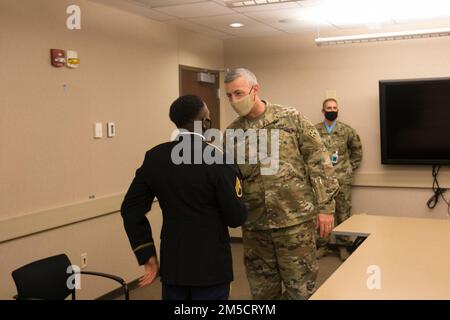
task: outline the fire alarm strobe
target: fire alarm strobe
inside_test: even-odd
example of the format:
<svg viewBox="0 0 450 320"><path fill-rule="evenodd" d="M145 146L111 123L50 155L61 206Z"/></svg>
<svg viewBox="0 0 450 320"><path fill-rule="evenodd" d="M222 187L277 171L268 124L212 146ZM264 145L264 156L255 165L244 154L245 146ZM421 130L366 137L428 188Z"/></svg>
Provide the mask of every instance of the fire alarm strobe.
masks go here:
<svg viewBox="0 0 450 320"><path fill-rule="evenodd" d="M57 49L51 49L51 64L55 67L59 67L57 68L64 67L66 64L66 57L65 50Z"/></svg>

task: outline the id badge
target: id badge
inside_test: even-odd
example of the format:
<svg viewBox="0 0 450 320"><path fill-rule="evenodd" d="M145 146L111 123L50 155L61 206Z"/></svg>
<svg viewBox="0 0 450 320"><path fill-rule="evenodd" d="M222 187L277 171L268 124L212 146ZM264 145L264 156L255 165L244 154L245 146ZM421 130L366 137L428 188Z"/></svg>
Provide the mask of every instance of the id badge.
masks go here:
<svg viewBox="0 0 450 320"><path fill-rule="evenodd" d="M336 151L333 155L332 153L331 160L331 161L333 165L337 164L338 160L338 154Z"/></svg>

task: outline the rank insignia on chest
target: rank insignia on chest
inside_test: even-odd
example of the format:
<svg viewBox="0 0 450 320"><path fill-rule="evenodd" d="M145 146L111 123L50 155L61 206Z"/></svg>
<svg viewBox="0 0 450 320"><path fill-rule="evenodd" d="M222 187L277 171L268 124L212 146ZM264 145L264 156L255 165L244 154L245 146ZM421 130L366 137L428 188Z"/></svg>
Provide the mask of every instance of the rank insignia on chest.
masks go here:
<svg viewBox="0 0 450 320"><path fill-rule="evenodd" d="M239 178L236 177L236 181L235 188L236 194L238 198L241 198L243 194L241 183L239 179Z"/></svg>

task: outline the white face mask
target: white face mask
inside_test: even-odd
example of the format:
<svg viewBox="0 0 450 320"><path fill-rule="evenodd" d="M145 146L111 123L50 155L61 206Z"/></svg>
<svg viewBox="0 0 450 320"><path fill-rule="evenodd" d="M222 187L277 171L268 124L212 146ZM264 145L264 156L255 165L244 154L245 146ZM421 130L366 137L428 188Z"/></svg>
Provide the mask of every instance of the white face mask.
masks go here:
<svg viewBox="0 0 450 320"><path fill-rule="evenodd" d="M255 103L256 102L252 100L251 94L252 88L249 93L249 94L238 100L230 103L235 112L241 116L245 116L249 114L253 107Z"/></svg>

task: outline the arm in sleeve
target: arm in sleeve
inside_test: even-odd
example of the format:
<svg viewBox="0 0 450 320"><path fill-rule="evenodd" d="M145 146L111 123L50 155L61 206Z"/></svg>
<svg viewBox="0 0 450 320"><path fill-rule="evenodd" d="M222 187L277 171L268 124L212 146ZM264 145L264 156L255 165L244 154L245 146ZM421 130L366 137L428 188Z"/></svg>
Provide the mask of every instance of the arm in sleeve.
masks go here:
<svg viewBox="0 0 450 320"><path fill-rule="evenodd" d="M348 142L348 146L350 153L350 161L353 171L357 169L360 166L362 159L363 154L362 149L362 144L359 136L354 129L353 131L352 129Z"/></svg>
<svg viewBox="0 0 450 320"><path fill-rule="evenodd" d="M156 256L156 251L153 240L151 227L145 215L150 211L155 196L153 192L146 182L143 176L144 168L147 166L148 158L147 155L144 164L136 172L136 174L126 194L121 207L121 215L123 219L124 227L128 237L131 246L140 266L144 264L153 256Z"/></svg>
<svg viewBox="0 0 450 320"><path fill-rule="evenodd" d="M306 166L306 170L309 175L309 179L311 183L315 197L318 210L318 213L324 213L333 214L335 209L335 204L334 197L339 189L339 185L334 173L334 169L330 160L330 157L328 152L322 141L318 132L311 122L302 115L297 117L299 132L298 138L300 151L303 156Z"/></svg>
<svg viewBox="0 0 450 320"><path fill-rule="evenodd" d="M233 228L241 226L245 221L247 217L247 211L245 205L242 200L243 193L238 171L233 165L227 165L218 165L218 174L216 182L216 190L219 207L223 220L228 226Z"/></svg>

